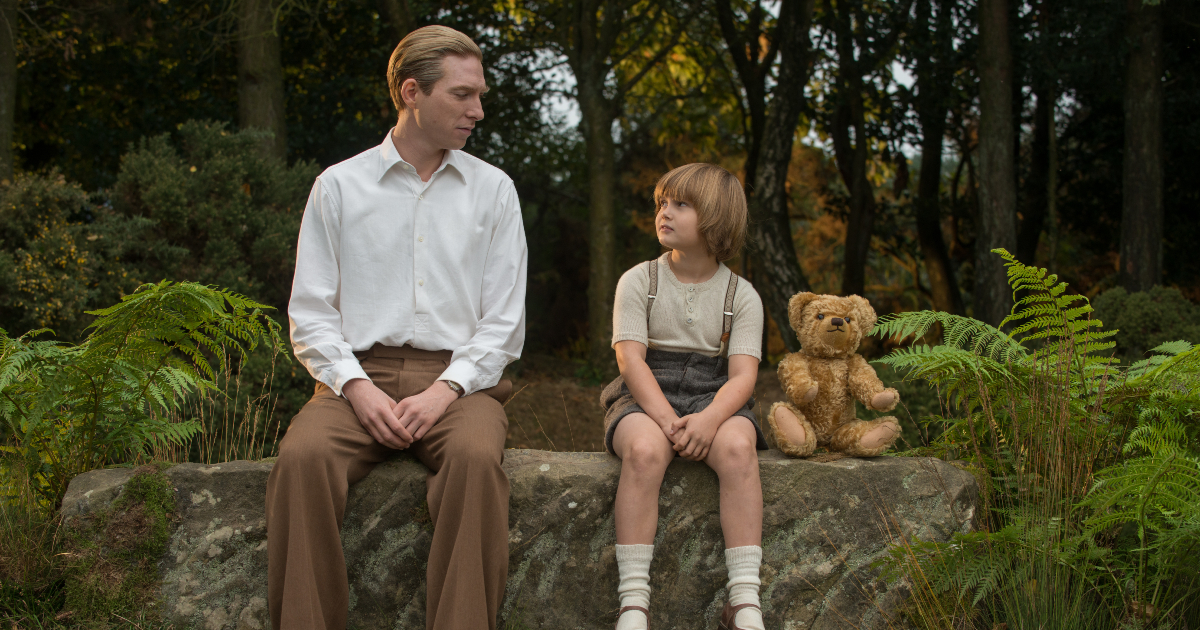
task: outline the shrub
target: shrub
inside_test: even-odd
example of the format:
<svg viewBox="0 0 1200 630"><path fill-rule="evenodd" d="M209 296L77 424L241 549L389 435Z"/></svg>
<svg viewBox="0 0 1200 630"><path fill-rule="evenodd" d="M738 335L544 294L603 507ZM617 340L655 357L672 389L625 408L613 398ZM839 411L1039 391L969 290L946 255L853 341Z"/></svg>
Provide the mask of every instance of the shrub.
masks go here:
<svg viewBox="0 0 1200 630"><path fill-rule="evenodd" d="M256 299L276 309L273 315L281 325L286 325L286 308L291 290L299 228L308 194L320 169L314 162L285 163L262 157L258 148L264 130L231 131L224 122L190 121L180 125L175 132L142 139L123 156L120 171L111 192L112 207L121 218L145 221L145 227L132 237L137 246L124 254L122 264L142 283L168 278L216 285ZM261 392L272 398L273 424L286 423L311 396L312 382L304 368L277 369L268 356L255 355L230 367L239 382L223 384L229 392ZM223 399L210 411L224 417ZM237 405L249 406L243 398Z"/></svg>
<svg viewBox="0 0 1200 630"><path fill-rule="evenodd" d="M1114 338L1118 353L1127 364L1141 359L1148 350L1169 341L1184 340L1194 343L1200 343L1200 307L1188 301L1178 289L1156 286L1148 291L1131 293L1120 287L1108 290L1095 299L1095 311L1098 318L1107 323L1108 328L1119 330Z"/></svg>
<svg viewBox="0 0 1200 630"><path fill-rule="evenodd" d="M954 452L990 475L980 531L957 536L949 543L902 542L893 549L891 567L912 583L917 604L910 607L919 625L938 628L1045 627L1063 628L1194 627L1200 619L1200 580L1192 558L1200 548L1200 461L1196 430L1200 400L1200 349L1183 342L1160 345L1153 357L1121 370L1108 358L1116 331L1105 331L1084 297L1066 293L1066 286L1044 270L1027 267L1002 250L994 250L1006 259L1010 284L1021 297L1003 325L1013 324L1011 334L969 318L933 312L905 313L881 317L876 334L921 338L936 323L944 328L942 345L917 345L895 351L880 361L937 384L948 413L936 445L944 453Z"/></svg>
<svg viewBox="0 0 1200 630"><path fill-rule="evenodd" d="M229 131L224 123L192 120L179 126L175 134L163 134L142 140L122 157L120 172L111 193L113 208L124 217L147 219L136 250L127 253L126 263L142 282L155 281L165 278L219 285L237 293L254 296L283 312L290 294L299 227L309 191L319 168L312 162L301 162L291 166L261 156L257 149L263 130Z"/></svg>
<svg viewBox="0 0 1200 630"><path fill-rule="evenodd" d="M115 306L93 312L97 317L85 342L75 346L33 339L34 333L13 339L0 329L0 418L9 433L4 448L20 476L32 480L33 488L52 509L58 505L71 478L80 473L107 465L136 461L164 443L182 444L200 428L195 421L175 422L170 414L189 393L215 390L216 368L231 354L242 357L262 343L277 353L283 351L278 324L263 314L264 306L236 294L189 283L163 283L147 285Z"/></svg>
<svg viewBox="0 0 1200 630"><path fill-rule="evenodd" d="M0 327L21 331L49 328L61 339L76 340L91 319L85 312L96 304L110 302L136 286L129 281L119 263L124 233L136 229L137 221L115 217L108 209L96 204L78 185L68 182L59 174L45 176L19 173L9 185L0 185Z"/></svg>

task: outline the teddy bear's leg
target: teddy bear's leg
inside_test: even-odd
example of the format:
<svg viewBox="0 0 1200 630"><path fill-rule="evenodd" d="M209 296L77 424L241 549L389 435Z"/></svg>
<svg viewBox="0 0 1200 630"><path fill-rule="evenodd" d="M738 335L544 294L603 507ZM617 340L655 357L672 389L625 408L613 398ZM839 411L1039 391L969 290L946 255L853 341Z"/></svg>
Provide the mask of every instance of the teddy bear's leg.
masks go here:
<svg viewBox="0 0 1200 630"><path fill-rule="evenodd" d="M768 414L768 421L773 432L779 449L787 455L794 457L801 457L809 455L815 450L817 441L815 432L803 413L789 403L777 402L771 408Z"/></svg>
<svg viewBox="0 0 1200 630"><path fill-rule="evenodd" d="M900 427L896 418L889 416L869 421L855 420L839 427L830 437L830 449L857 457L871 457L884 453L900 435Z"/></svg>

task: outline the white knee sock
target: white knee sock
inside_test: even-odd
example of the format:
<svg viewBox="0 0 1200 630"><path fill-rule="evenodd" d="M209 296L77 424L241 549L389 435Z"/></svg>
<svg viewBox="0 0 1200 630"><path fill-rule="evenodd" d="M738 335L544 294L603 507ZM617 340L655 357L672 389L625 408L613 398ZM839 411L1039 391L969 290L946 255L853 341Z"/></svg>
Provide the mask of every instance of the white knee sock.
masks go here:
<svg viewBox="0 0 1200 630"><path fill-rule="evenodd" d="M615 545L619 576L618 593L621 607L630 606L639 606L648 610L650 601L649 573L654 545L619 545ZM616 630L646 630L648 626L648 617L638 611L629 611L618 619Z"/></svg>
<svg viewBox="0 0 1200 630"><path fill-rule="evenodd" d="M729 601L732 605L749 604L760 605L759 590L761 582L759 576L762 554L761 546L744 546L724 550L729 580L727 585ZM737 613L735 620L737 626L746 630L766 630L760 610L755 608L744 608Z"/></svg>

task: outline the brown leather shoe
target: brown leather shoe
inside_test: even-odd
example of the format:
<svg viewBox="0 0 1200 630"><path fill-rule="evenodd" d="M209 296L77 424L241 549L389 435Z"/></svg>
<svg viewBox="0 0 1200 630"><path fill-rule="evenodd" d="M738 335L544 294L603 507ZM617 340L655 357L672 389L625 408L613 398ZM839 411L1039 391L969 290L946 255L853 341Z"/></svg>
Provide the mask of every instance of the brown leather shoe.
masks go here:
<svg viewBox="0 0 1200 630"><path fill-rule="evenodd" d="M759 609L761 615L761 607L754 604L744 604L733 606L727 602L722 612L720 621L718 626L720 630L743 630L735 624L735 618L738 611L745 608L752 607Z"/></svg>
<svg viewBox="0 0 1200 630"><path fill-rule="evenodd" d="M618 614L618 618L627 611L639 611L646 615L647 625L647 630L649 630L650 626L650 621L648 609L640 606L626 606L621 608Z"/></svg>

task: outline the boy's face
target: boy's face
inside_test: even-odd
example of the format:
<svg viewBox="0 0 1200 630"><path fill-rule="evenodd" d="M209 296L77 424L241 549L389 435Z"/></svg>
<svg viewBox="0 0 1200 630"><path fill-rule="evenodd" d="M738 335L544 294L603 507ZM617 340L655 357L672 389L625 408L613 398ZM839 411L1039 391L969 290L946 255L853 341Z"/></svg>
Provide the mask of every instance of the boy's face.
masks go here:
<svg viewBox="0 0 1200 630"><path fill-rule="evenodd" d="M655 219L656 233L661 244L665 247L690 253L707 254L706 244L698 228L699 218L693 205L687 202L666 198L661 198L660 207Z"/></svg>

